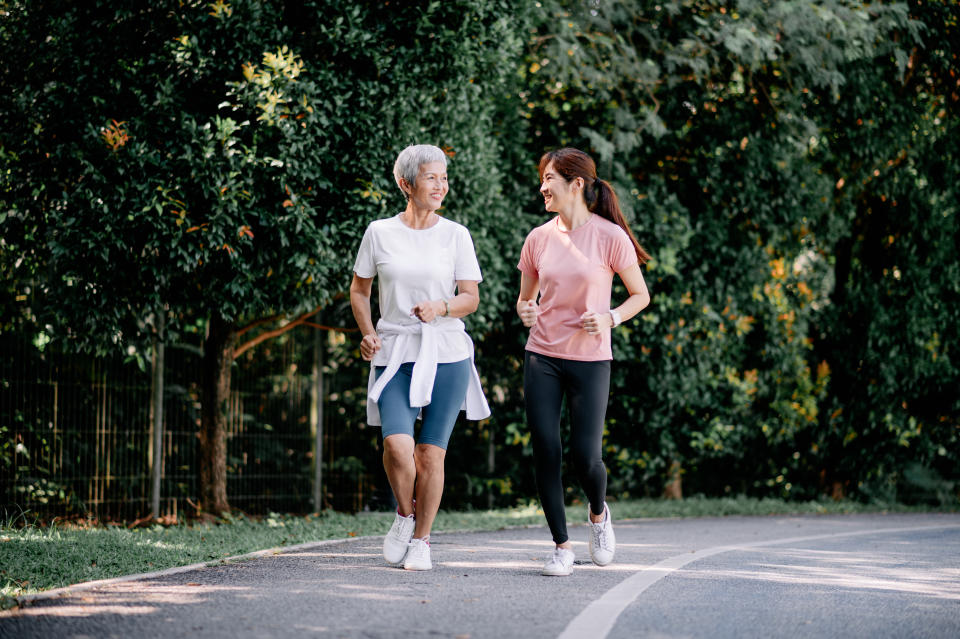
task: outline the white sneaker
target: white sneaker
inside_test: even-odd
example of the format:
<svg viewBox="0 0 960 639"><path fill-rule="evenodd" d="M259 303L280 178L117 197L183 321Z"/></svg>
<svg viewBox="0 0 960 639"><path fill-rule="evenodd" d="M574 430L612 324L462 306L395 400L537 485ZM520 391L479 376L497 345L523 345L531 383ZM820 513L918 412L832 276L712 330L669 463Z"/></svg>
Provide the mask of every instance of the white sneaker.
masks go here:
<svg viewBox="0 0 960 639"><path fill-rule="evenodd" d="M574 552L568 549L557 547L549 561L545 565L541 574L547 576L566 576L571 574L575 556Z"/></svg>
<svg viewBox="0 0 960 639"><path fill-rule="evenodd" d="M596 565L603 566L607 565L613 561L616 544L615 536L613 530L610 511L606 503L604 503L604 520L600 523L593 523L589 517L589 506L588 509L588 521L591 530L590 545L590 554L593 561Z"/></svg>
<svg viewBox="0 0 960 639"><path fill-rule="evenodd" d="M398 564L403 561L408 549L409 543L414 532L415 524L415 519L413 514L404 517L397 511L394 523L385 537L383 544L383 555L386 561L392 564Z"/></svg>
<svg viewBox="0 0 960 639"><path fill-rule="evenodd" d="M410 542L403 565L405 570L431 570L432 568L430 544L424 539L413 538Z"/></svg>

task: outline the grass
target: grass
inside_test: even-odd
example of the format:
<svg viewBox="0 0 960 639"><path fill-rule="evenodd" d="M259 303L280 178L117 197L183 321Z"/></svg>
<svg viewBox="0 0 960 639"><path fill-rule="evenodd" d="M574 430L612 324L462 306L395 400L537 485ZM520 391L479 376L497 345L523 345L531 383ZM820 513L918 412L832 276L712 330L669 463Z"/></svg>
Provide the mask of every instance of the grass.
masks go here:
<svg viewBox="0 0 960 639"><path fill-rule="evenodd" d="M216 563L230 557L260 550L289 546L313 541L385 534L392 522L393 513L364 513L353 515L325 511L318 515L297 516L272 514L263 518L237 517L210 524L179 525L129 529L122 526L22 525L22 518L0 524L0 608L14 607L19 596L82 582L153 571L196 563ZM741 497L720 499L692 498L681 500L629 500L616 502L616 519L789 514L838 514L872 512L929 512L932 508L897 505L866 505L850 502L788 502L772 499L750 499ZM535 505L489 511L440 512L434 526L434 532L461 530L494 530L513 526L544 525L543 513ZM584 505L569 507L568 520L574 522L584 518Z"/></svg>

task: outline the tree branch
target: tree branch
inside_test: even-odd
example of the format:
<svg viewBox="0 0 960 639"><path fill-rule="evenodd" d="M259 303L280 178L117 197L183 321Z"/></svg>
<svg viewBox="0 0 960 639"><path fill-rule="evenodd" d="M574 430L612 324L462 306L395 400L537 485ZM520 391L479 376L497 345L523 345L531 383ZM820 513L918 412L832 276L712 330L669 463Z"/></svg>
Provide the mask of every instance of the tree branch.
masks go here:
<svg viewBox="0 0 960 639"><path fill-rule="evenodd" d="M303 325L323 330L348 333L351 332L355 332L359 331L359 328L332 327L311 322L303 322Z"/></svg>
<svg viewBox="0 0 960 639"><path fill-rule="evenodd" d="M267 317L254 321L235 332L238 337L252 329L263 324L279 320L285 316L282 314L278 314Z"/></svg>
<svg viewBox="0 0 960 639"><path fill-rule="evenodd" d="M301 315L297 318L282 326L275 329L264 332L236 347L234 352L233 359L236 359L245 352L265 341L283 334L299 325L304 324L307 320L318 312L322 307L318 307ZM268 318L264 320L259 320L238 331L238 335L248 330L256 325L261 325L276 318L276 315L272 318Z"/></svg>

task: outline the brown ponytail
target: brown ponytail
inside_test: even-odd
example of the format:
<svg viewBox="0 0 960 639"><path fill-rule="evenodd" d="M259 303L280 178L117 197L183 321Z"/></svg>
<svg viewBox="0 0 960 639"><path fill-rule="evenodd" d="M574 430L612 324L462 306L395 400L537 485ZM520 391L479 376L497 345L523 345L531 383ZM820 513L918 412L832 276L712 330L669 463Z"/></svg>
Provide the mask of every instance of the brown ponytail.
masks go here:
<svg viewBox="0 0 960 639"><path fill-rule="evenodd" d="M634 247L640 264L647 262L651 257L639 243L630 228L621 210L616 193L609 183L597 177L595 163L589 155L577 149L568 147L545 153L541 158L539 164L539 172L541 180L548 165L552 162L555 171L568 182L580 176L584 181L583 193L588 210L618 225L626 232Z"/></svg>

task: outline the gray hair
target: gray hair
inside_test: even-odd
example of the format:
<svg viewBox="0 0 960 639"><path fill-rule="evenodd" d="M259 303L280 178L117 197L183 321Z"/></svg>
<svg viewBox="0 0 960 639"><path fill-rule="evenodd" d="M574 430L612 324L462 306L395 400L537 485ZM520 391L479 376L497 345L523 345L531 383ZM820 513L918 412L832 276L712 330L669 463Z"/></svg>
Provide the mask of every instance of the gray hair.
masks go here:
<svg viewBox="0 0 960 639"><path fill-rule="evenodd" d="M399 188L402 179L406 180L411 186L415 186L421 165L433 162L443 162L445 168L447 164L447 155L439 148L432 145L412 145L404 149L398 156L393 169L394 177Z"/></svg>

